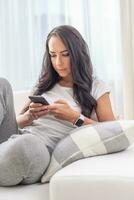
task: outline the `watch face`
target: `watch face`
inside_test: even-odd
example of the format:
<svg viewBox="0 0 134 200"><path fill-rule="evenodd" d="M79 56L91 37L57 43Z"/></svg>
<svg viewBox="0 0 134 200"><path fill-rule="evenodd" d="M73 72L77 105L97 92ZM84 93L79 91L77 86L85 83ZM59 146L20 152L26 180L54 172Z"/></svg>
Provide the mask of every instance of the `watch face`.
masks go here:
<svg viewBox="0 0 134 200"><path fill-rule="evenodd" d="M81 119L77 119L79 120L74 124L79 127L79 126L83 126L82 125L84 122L85 121Z"/></svg>

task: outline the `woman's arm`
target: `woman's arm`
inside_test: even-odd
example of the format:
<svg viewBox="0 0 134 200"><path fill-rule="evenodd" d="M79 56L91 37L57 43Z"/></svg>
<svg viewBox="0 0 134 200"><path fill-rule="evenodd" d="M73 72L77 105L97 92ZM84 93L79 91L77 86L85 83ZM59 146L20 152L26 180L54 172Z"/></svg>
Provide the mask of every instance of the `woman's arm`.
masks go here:
<svg viewBox="0 0 134 200"><path fill-rule="evenodd" d="M74 124L79 117L80 115L80 113L74 110L69 106L65 100L60 99L53 104L47 106L49 113L53 114L55 117L61 119L66 120ZM96 112L97 117L99 122L106 121L110 121L115 120L115 118L112 109L111 102L109 97L109 93L106 93L100 97L97 101L97 106L95 110ZM92 118L85 117L84 121L84 125L90 124L94 124L98 122L91 119Z"/></svg>
<svg viewBox="0 0 134 200"><path fill-rule="evenodd" d="M18 126L18 127L23 128L26 126L30 125L31 124L33 120L32 121L31 115L29 111L29 109L30 101L27 101L23 107L21 111L17 117L16 118Z"/></svg>
<svg viewBox="0 0 134 200"><path fill-rule="evenodd" d="M100 97L97 101L96 113L99 121L101 122L104 121L111 121L116 119L113 112L111 102L109 95L109 93L106 93Z"/></svg>
<svg viewBox="0 0 134 200"><path fill-rule="evenodd" d="M57 118L64 120L66 120L74 124L76 122L80 115L80 113L72 109L65 100L59 100L52 104L47 106L48 109L50 113L54 115ZM115 118L112 109L111 102L109 97L109 93L104 93L97 101L97 106L95 110L96 112L97 117L99 122L106 121L110 121L115 120ZM98 122L96 121L95 121L90 118L85 117L84 120L84 124L82 125L94 124Z"/></svg>
<svg viewBox="0 0 134 200"><path fill-rule="evenodd" d="M96 110L96 114L99 122L107 121L111 121L116 119L113 113L113 112L110 99L109 94L110 93L106 93L100 97L97 101L97 106L95 112ZM97 122L89 118L85 117L84 125L91 124L93 124Z"/></svg>
<svg viewBox="0 0 134 200"><path fill-rule="evenodd" d="M26 126L31 125L34 119L31 114L29 110L30 103L31 103L30 99L26 98L28 99L23 106L20 112L17 116L16 118L17 122L19 128L24 128ZM29 95L33 95L34 91L34 88L29 94Z"/></svg>
<svg viewBox="0 0 134 200"><path fill-rule="evenodd" d="M99 122L110 121L114 120L116 119L113 113L112 107L111 105L111 101L109 95L109 93L106 93L102 95L97 101L97 105L95 111ZM97 121L93 120L90 118L85 117L84 122L83 126L84 125L93 124L97 123ZM74 112L74 116L72 122L76 122L74 121L77 120L80 114L79 112L79 115L77 111L75 114Z"/></svg>
<svg viewBox="0 0 134 200"><path fill-rule="evenodd" d="M30 101L28 101L24 106L22 110L18 116L17 117L17 123L20 128L25 128L23 127L31 125L33 121L38 119L38 118L43 116L47 114L48 114L48 110L46 105L43 105L39 103L33 103Z"/></svg>

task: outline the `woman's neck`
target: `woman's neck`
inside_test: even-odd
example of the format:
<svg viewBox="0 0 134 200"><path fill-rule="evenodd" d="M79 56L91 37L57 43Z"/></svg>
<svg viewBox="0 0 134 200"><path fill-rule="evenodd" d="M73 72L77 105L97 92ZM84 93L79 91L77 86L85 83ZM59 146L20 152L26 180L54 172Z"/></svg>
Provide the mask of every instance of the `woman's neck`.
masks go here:
<svg viewBox="0 0 134 200"><path fill-rule="evenodd" d="M62 86L69 87L73 87L73 83L72 79L61 79L59 82L60 85Z"/></svg>

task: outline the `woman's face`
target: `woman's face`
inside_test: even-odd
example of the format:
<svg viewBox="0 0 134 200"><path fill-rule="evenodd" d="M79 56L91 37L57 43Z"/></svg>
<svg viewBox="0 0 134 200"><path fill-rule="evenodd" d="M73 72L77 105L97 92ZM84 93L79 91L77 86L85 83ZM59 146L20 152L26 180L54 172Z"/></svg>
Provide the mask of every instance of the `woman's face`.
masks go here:
<svg viewBox="0 0 134 200"><path fill-rule="evenodd" d="M53 36L52 36L49 41L48 45L49 49L49 52L51 59L52 64L55 70L59 75L61 77L64 79L64 78L68 78L71 77L70 60L70 58L69 53L64 44L60 38L61 37Z"/></svg>

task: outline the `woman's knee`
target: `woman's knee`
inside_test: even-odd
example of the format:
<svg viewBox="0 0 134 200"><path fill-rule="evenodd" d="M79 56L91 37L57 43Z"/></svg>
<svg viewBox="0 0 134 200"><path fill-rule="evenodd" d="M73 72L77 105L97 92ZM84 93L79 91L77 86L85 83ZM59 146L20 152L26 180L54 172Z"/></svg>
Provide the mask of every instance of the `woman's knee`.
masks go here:
<svg viewBox="0 0 134 200"><path fill-rule="evenodd" d="M1 78L0 76L0 85L1 89L4 88L4 89L11 88L11 86L8 80L4 78Z"/></svg>

